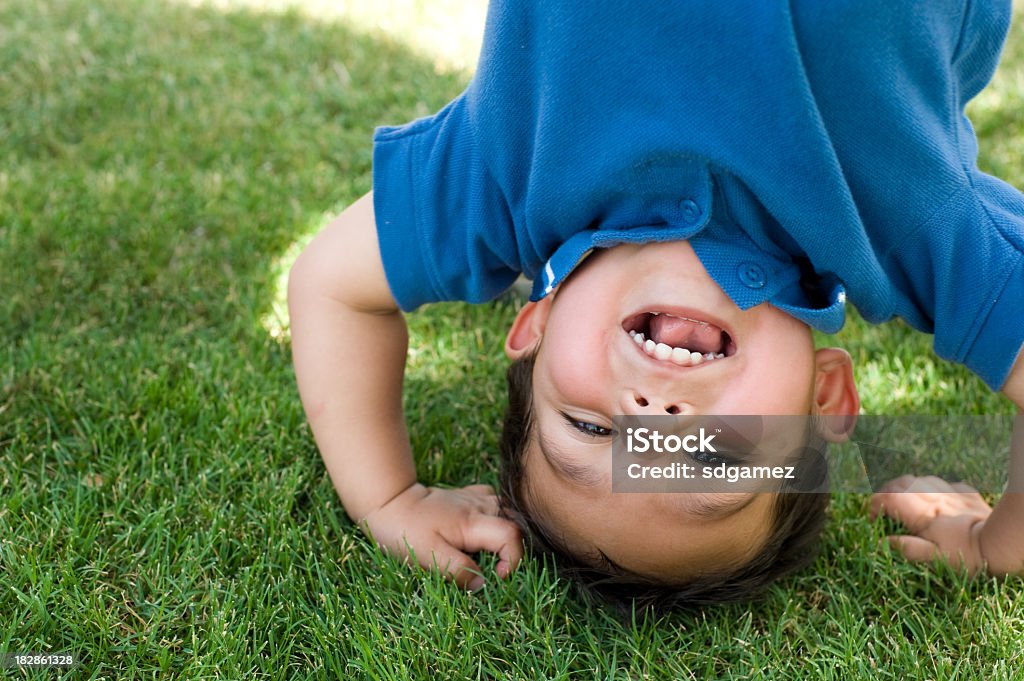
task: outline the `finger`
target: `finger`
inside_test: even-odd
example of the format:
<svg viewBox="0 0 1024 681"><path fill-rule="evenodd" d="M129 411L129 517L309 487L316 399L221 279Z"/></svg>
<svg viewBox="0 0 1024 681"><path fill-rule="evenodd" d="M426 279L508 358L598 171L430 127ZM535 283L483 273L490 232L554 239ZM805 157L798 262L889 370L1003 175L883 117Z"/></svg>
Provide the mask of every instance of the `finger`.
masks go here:
<svg viewBox="0 0 1024 681"><path fill-rule="evenodd" d="M889 536L887 539L890 547L895 550L899 551L904 557L913 562L928 562L936 560L943 557L937 545L929 541L919 537L907 535L901 535L899 536Z"/></svg>
<svg viewBox="0 0 1024 681"><path fill-rule="evenodd" d="M939 493L948 493L953 491L952 485L945 480L937 476L932 475L918 478L910 487L907 491L913 491Z"/></svg>
<svg viewBox="0 0 1024 681"><path fill-rule="evenodd" d="M463 500L478 512L490 515L499 515L500 505L498 498L493 489L490 485L482 484L477 484L464 487L457 490Z"/></svg>
<svg viewBox="0 0 1024 681"><path fill-rule="evenodd" d="M485 484L468 485L462 489L467 492L471 493L478 496L494 496L495 492L492 486Z"/></svg>
<svg viewBox="0 0 1024 681"><path fill-rule="evenodd" d="M465 501L474 509L481 514L490 515L499 515L500 505L497 495L479 496L475 494Z"/></svg>
<svg viewBox="0 0 1024 681"><path fill-rule="evenodd" d="M879 488L878 492L882 493L899 492L906 491L916 479L915 475L905 474L889 481Z"/></svg>
<svg viewBox="0 0 1024 681"><path fill-rule="evenodd" d="M956 491L962 493L972 494L977 492L977 490L968 484L961 482L955 482L950 486Z"/></svg>
<svg viewBox="0 0 1024 681"><path fill-rule="evenodd" d="M914 533L920 533L933 521L936 515L935 505L927 493L910 493L899 492L895 493L877 493L871 497L872 516L876 517L880 512L900 522Z"/></svg>
<svg viewBox="0 0 1024 681"><path fill-rule="evenodd" d="M869 498L870 516L872 520L876 519L879 515L886 515L892 517L888 511L891 499L901 493L895 492L877 492Z"/></svg>
<svg viewBox="0 0 1024 681"><path fill-rule="evenodd" d="M521 536L518 526L508 519L487 515L478 515L471 518L463 528L462 534L463 544L462 548L468 552L487 551L498 555L499 562L495 569L499 577L505 578L518 564L522 558L524 550Z"/></svg>
<svg viewBox="0 0 1024 681"><path fill-rule="evenodd" d="M873 521L879 516L877 515L884 513L885 504L884 500L887 493L881 492L877 492L870 497L869 502L869 516Z"/></svg>
<svg viewBox="0 0 1024 681"><path fill-rule="evenodd" d="M428 568L432 567L448 575L459 587L473 591L483 587L485 583L480 567L470 556L447 542L442 540L440 544L432 549L431 563L422 565Z"/></svg>
<svg viewBox="0 0 1024 681"><path fill-rule="evenodd" d="M491 495L483 500L481 511L482 512L488 515L497 516L500 514L500 503L499 498L495 495Z"/></svg>

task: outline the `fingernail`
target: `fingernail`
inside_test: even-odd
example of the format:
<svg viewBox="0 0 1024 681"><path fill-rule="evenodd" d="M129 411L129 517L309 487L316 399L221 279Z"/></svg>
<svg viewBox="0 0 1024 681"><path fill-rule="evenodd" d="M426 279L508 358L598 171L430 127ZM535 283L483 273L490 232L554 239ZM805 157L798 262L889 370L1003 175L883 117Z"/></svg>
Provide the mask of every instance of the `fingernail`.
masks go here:
<svg viewBox="0 0 1024 681"><path fill-rule="evenodd" d="M484 578L480 576L477 576L469 583L467 588L470 592L474 592L480 590L485 586L486 582Z"/></svg>

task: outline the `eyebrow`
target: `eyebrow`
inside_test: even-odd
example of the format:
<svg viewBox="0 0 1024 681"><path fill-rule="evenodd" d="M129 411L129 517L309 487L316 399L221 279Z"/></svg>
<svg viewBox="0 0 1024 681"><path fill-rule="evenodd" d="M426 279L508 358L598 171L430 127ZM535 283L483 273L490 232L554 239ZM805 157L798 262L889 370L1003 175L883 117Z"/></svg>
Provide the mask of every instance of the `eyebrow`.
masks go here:
<svg viewBox="0 0 1024 681"><path fill-rule="evenodd" d="M549 439L538 428L538 444L542 454L550 466L562 477L578 485L586 487L598 487L602 482L602 477L590 469L570 462L563 449L553 441Z"/></svg>

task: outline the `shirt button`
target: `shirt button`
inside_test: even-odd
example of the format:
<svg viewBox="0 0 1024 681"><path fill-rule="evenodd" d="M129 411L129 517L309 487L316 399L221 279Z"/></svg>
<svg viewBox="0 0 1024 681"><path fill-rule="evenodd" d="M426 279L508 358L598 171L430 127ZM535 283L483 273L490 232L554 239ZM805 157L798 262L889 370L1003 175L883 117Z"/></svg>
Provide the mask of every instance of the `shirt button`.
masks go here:
<svg viewBox="0 0 1024 681"><path fill-rule="evenodd" d="M753 289L758 289L764 287L767 282L767 276L765 271L760 265L750 262L742 262L739 266L737 271L739 279L744 286Z"/></svg>
<svg viewBox="0 0 1024 681"><path fill-rule="evenodd" d="M698 204L691 199L684 199L679 202L678 207L684 222L691 225L696 224L700 219L703 212Z"/></svg>

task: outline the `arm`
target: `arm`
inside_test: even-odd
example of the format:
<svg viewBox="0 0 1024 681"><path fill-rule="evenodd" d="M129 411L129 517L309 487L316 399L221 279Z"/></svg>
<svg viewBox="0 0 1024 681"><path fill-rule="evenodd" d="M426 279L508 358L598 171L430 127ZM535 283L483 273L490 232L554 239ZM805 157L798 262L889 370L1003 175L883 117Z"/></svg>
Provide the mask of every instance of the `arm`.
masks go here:
<svg viewBox="0 0 1024 681"><path fill-rule="evenodd" d="M889 543L911 560L924 561L942 559L960 564L973 573L985 571L993 575L1024 575L1024 349L1021 350L1002 391L1019 408L1012 434L1007 490L992 510L977 492L963 483L948 483L938 478L906 476L896 479L871 498L873 514L882 512L902 522L912 534L889 537Z"/></svg>
<svg viewBox="0 0 1024 681"><path fill-rule="evenodd" d="M1003 388L1003 393L1017 406L1018 414L1014 421L1011 441L1007 488L988 519L980 530L980 544L981 552L991 573L1024 575L1024 348L1018 356L1010 375Z"/></svg>
<svg viewBox="0 0 1024 681"><path fill-rule="evenodd" d="M386 550L408 558L410 550L423 567L436 567L451 574L459 585L477 587L483 581L471 572L480 570L467 554L485 549L500 554L499 575L507 575L521 556L521 543L514 523L498 516L497 500L488 486L478 485L458 490L429 489L418 483L402 410L402 386L407 346L407 327L387 284L377 241L371 193L358 200L322 231L298 258L290 273L288 293L294 365L302 401L325 465L346 512Z"/></svg>

